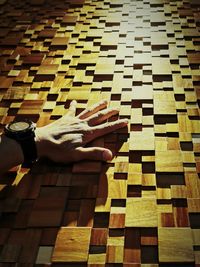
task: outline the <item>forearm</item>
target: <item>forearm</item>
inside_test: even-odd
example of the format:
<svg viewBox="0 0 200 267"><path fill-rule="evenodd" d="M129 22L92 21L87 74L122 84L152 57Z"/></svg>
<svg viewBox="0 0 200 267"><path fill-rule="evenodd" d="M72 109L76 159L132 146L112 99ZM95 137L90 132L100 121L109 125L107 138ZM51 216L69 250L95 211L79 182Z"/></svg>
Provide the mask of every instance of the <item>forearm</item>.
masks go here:
<svg viewBox="0 0 200 267"><path fill-rule="evenodd" d="M6 171L15 166L19 165L23 163L24 159L23 153L20 145L14 140L5 136L3 133L1 136L0 134L0 173L6 172Z"/></svg>

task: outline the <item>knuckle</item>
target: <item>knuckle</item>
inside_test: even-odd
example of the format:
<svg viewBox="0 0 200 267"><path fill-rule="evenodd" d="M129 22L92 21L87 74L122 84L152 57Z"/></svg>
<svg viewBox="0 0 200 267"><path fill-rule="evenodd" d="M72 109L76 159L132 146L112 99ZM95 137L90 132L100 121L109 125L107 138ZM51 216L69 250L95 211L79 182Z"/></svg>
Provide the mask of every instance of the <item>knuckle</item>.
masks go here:
<svg viewBox="0 0 200 267"><path fill-rule="evenodd" d="M90 127L87 121L84 121L80 124L82 124L81 127L83 131L88 132L90 129Z"/></svg>
<svg viewBox="0 0 200 267"><path fill-rule="evenodd" d="M88 125L86 128L85 133L86 136L88 136L92 135L94 131L93 128Z"/></svg>

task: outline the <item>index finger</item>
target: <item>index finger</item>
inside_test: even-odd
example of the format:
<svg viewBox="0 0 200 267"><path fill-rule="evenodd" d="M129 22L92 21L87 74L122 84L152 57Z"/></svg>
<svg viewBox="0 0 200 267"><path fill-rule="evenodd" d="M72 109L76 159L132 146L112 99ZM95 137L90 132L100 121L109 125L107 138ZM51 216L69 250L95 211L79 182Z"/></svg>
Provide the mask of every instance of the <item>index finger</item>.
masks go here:
<svg viewBox="0 0 200 267"><path fill-rule="evenodd" d="M107 103L108 104L106 100L103 100L98 103L94 105L90 108L88 108L81 112L77 117L80 119L85 119L89 117L99 111L107 107Z"/></svg>

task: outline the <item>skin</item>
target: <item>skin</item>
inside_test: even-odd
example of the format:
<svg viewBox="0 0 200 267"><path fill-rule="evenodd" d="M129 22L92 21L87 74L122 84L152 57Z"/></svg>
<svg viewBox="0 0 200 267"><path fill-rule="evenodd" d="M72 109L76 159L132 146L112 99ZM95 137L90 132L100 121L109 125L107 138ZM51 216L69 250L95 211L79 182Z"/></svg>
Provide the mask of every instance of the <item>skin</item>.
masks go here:
<svg viewBox="0 0 200 267"><path fill-rule="evenodd" d="M129 120L125 119L121 119L113 122L106 122L107 119L119 113L119 110L107 108L107 101L102 101L90 108L86 109L77 116L75 116L77 103L76 101L72 101L69 108L68 113L61 118L43 127L37 128L35 132L36 135L35 140L37 149L38 157L45 157L55 162L64 163L76 162L82 160L100 160L104 161L111 160L113 156L111 151L109 149L100 147L86 146L92 141L97 138L127 126ZM24 160L22 151L20 146L16 141L9 138L2 134L0 137L0 172L6 171L13 167L23 163Z"/></svg>

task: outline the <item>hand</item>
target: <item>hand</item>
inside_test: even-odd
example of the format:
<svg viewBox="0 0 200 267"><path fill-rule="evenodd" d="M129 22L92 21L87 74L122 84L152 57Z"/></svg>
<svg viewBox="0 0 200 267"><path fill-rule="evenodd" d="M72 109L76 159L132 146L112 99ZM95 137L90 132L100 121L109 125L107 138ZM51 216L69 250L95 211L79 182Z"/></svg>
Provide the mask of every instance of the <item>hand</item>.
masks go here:
<svg viewBox="0 0 200 267"><path fill-rule="evenodd" d="M83 111L77 116L75 116L77 101L72 101L70 105L68 113L56 121L48 125L36 129L36 143L39 157L47 157L53 161L63 163L74 162L86 159L93 160L101 160L106 161L112 159L112 152L108 149L100 147L85 147L88 143L97 138L121 128L125 127L128 123L127 119L122 119L112 122L104 122L109 118L114 115L118 114L119 110L107 108L107 102L103 101L95 105L91 108Z"/></svg>

